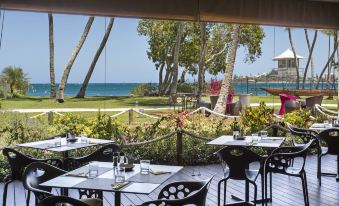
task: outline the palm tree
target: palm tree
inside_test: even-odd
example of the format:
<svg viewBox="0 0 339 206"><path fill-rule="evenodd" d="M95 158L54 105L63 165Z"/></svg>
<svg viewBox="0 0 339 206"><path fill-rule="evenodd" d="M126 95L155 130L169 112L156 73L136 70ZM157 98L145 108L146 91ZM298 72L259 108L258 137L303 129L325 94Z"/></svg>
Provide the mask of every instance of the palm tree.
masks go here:
<svg viewBox="0 0 339 206"><path fill-rule="evenodd" d="M231 86L234 67L236 56L238 45L239 36L240 26L239 24L234 24L231 36L232 41L230 47L229 51L229 55L227 57L227 63L223 81L222 80L222 84L218 100L214 109L214 113L215 112L223 114L225 111L227 100L228 93L229 89Z"/></svg>
<svg viewBox="0 0 339 206"><path fill-rule="evenodd" d="M177 33L176 36L174 52L173 57L173 71L172 82L171 87L170 94L174 94L177 92L178 76L179 58L180 44L181 40L182 32L184 28L184 22L180 22L178 25Z"/></svg>
<svg viewBox="0 0 339 206"><path fill-rule="evenodd" d="M93 72L97 62L106 44L108 39L114 22L114 18L110 18L110 20L108 26L107 26L105 34L97 51L93 59L89 69L85 78L80 89L79 90L76 96L76 98L84 98L88 84Z"/></svg>
<svg viewBox="0 0 339 206"><path fill-rule="evenodd" d="M10 94L13 96L16 93L22 94L26 94L29 86L29 82L27 76L28 75L23 72L22 68L9 66L3 69L1 76L1 81L8 85L10 90Z"/></svg>
<svg viewBox="0 0 339 206"><path fill-rule="evenodd" d="M198 67L198 103L200 103L203 90L203 88L205 77L205 61L206 43L206 24L205 22L201 22L200 24L201 36L201 46L199 62Z"/></svg>
<svg viewBox="0 0 339 206"><path fill-rule="evenodd" d="M51 98L55 98L56 96L55 79L54 64L54 42L53 17L52 13L50 13L48 14L49 24L49 41L50 59L50 96Z"/></svg>
<svg viewBox="0 0 339 206"><path fill-rule="evenodd" d="M64 70L62 78L59 86L58 93L58 97L57 97L59 102L63 102L64 100L64 91L67 83L68 77L74 62L82 47L87 37L91 27L94 20L94 17L89 17L89 18L86 25L82 35L77 45L73 51L67 64Z"/></svg>
<svg viewBox="0 0 339 206"><path fill-rule="evenodd" d="M308 33L307 29L304 29L305 33L306 40L309 52L308 60L307 61L307 65L306 63L303 79L303 83L302 87L303 89L305 88L305 84L308 70L309 65L311 62L311 84L313 88L314 73L314 69L313 56L312 58L314 47L316 42L317 36L318 31L316 30L315 29L314 37L312 43L312 45L310 45L309 36L308 38Z"/></svg>
<svg viewBox="0 0 339 206"><path fill-rule="evenodd" d="M287 28L289 38L290 46L291 46L294 57L295 64L296 68L296 75L297 73L296 80L296 86L298 90L299 88L299 78L300 80L299 75L299 62L297 58L295 49L294 44L292 39L291 28Z"/></svg>

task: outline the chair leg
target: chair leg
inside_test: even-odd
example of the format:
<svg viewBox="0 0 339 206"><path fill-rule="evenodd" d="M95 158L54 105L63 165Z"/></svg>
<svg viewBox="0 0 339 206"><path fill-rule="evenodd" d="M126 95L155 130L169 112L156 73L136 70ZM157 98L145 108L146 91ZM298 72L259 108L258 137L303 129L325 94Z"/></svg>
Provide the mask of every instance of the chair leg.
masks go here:
<svg viewBox="0 0 339 206"><path fill-rule="evenodd" d="M272 172L270 172L270 197L269 197L272 202L273 198L272 195L273 197L273 193L272 189L273 191L272 182Z"/></svg>
<svg viewBox="0 0 339 206"><path fill-rule="evenodd" d="M309 198L308 191L307 178L305 170L304 172L304 177L305 185L306 193L307 205L309 205Z"/></svg>
<svg viewBox="0 0 339 206"><path fill-rule="evenodd" d="M266 202L265 193L265 177L263 172L261 175L261 183L262 197L262 201L263 199L262 204L262 206L264 206L265 203L264 202Z"/></svg>
<svg viewBox="0 0 339 206"><path fill-rule="evenodd" d="M227 185L227 181L225 181L224 184L224 196L223 205L226 205L226 191Z"/></svg>
<svg viewBox="0 0 339 206"><path fill-rule="evenodd" d="M318 169L317 174L317 176L319 181L319 185L321 185L321 157L322 156L318 155L318 166L317 171Z"/></svg>
<svg viewBox="0 0 339 206"><path fill-rule="evenodd" d="M301 178L303 190L303 193L305 206L308 206L309 205L308 200L308 196L307 192L308 193L307 189L306 176L305 172L302 172L301 176L300 176Z"/></svg>
<svg viewBox="0 0 339 206"><path fill-rule="evenodd" d="M265 191L264 193L266 194L264 196L266 200L267 198L267 177L268 173L264 174L265 178L264 185L265 183L265 188L264 186L265 190L264 188ZM267 201L265 201L265 205L267 206Z"/></svg>
<svg viewBox="0 0 339 206"><path fill-rule="evenodd" d="M3 206L6 206L7 197L8 185L12 182L14 181L12 180L5 182L3 192Z"/></svg>
<svg viewBox="0 0 339 206"><path fill-rule="evenodd" d="M30 192L28 189L27 193L26 202L26 206L29 206L30 204Z"/></svg>

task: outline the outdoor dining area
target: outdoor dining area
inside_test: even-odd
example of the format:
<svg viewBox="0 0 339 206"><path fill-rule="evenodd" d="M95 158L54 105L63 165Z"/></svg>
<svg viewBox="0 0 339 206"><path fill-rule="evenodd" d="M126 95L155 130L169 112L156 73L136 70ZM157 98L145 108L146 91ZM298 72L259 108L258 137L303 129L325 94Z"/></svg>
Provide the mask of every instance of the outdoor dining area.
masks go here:
<svg viewBox="0 0 339 206"><path fill-rule="evenodd" d="M213 155L218 159L219 164L189 166L152 164L151 160L143 159L135 159L123 151L119 145L113 141L87 137L83 135L79 137L71 133L56 136L46 140L18 144L14 147L3 148L2 153L7 159L11 171L5 178L0 191L3 196L2 205L34 205L47 206L64 204L78 206L101 205L337 205L339 201L338 197L339 167L338 163L339 153L339 133L338 122L330 123L326 121L322 123L317 123L308 128L298 128L288 123L284 127L276 124L249 136L242 136L235 126L232 134L219 136L206 143L206 147L215 146L217 149ZM41 150L59 154L59 158L38 159L22 152L25 149ZM95 147L95 151L86 155L74 157L70 156L69 152L88 147ZM288 132L292 138L291 144L286 143L288 137L279 135L281 131Z"/></svg>

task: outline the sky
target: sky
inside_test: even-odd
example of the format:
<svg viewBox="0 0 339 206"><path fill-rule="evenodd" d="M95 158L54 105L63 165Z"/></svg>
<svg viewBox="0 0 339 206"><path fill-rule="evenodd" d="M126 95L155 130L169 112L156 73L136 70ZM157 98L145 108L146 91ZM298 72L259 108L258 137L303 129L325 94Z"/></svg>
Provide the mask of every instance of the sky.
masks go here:
<svg viewBox="0 0 339 206"><path fill-rule="evenodd" d="M26 12L6 11L5 16L2 44L0 51L0 69L9 66L17 66L23 68L24 72L27 73L31 83L49 83L49 53L48 30L48 18L47 14ZM146 38L137 34L137 29L138 19L116 18L112 31L106 46L106 56L103 51L90 81L97 83L101 82L114 83L133 82L137 83L148 82L157 82L158 74L153 64L148 58L146 53L148 46ZM290 47L287 31L282 27L264 26L265 37L262 44L262 56L253 63L244 63L245 49L241 47L237 53L237 57L235 67L235 74L240 75L253 75L261 73L268 72L273 68L277 67L277 62L272 61L272 58L280 54ZM54 14L55 67L56 81L60 82L61 76L69 58L82 33L88 18L86 16ZM108 24L108 18L100 17L96 17L93 24L87 39L74 64L69 77L69 83L81 83L86 75L88 68L105 32L105 20ZM328 55L329 40L327 36L319 32L314 54L314 60L317 74L319 73L326 62ZM296 49L297 54L307 57L308 53L305 37L303 29L293 29L292 34ZM306 63L306 58L300 62L303 69ZM314 32L310 30L310 38L313 39ZM196 77L188 77L190 81L196 80ZM218 75L217 78L221 79L223 75ZM213 77L207 74L207 78Z"/></svg>

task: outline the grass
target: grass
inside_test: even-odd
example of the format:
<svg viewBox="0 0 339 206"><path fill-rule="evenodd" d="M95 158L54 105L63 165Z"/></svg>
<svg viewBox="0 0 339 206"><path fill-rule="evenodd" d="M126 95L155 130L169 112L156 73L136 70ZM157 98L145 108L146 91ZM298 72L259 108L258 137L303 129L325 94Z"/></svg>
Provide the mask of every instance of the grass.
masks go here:
<svg viewBox="0 0 339 206"><path fill-rule="evenodd" d="M79 99L68 97L67 96L64 103L59 103L52 99L45 97L26 97L22 98L8 99L1 101L2 109L19 109L56 108L113 108L134 107L136 106L136 102L138 102L138 106L146 107L163 106L168 106L168 98L162 97L87 97L83 99Z"/></svg>
<svg viewBox="0 0 339 206"><path fill-rule="evenodd" d="M23 97L19 98L2 100L1 103L1 109L18 109L59 108L126 108L135 107L137 102L139 107L164 107L168 106L168 97L131 97L127 96L125 97L87 97L83 99L79 99L68 97L67 96L64 103L59 103L54 100L47 97ZM267 96L251 96L251 103L258 103L261 101L268 103L280 103L279 97ZM337 104L336 96L333 100L324 99L322 103L329 104ZM204 100L209 102L209 97L205 95ZM233 101L237 101L239 97L235 96Z"/></svg>

